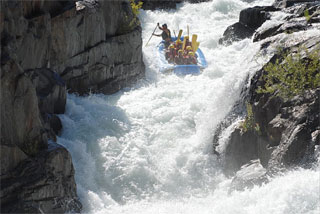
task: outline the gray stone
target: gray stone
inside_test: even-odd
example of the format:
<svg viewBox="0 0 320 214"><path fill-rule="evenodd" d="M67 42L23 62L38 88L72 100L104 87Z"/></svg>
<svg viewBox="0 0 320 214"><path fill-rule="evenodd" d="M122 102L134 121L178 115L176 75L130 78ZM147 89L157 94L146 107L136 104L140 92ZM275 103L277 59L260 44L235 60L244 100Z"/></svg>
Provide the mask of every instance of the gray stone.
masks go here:
<svg viewBox="0 0 320 214"><path fill-rule="evenodd" d="M113 1L105 1L87 0L76 3L72 1L57 1L32 0L28 1L1 1L0 27L1 33L1 164L1 208L1 212L30 213L52 213L77 212L81 211L81 205L77 198L73 167L70 155L67 150L52 143L48 144L48 138L55 140L57 135L61 132L62 125L60 120L55 114L64 113L66 101L66 90L83 94L91 92L113 93L143 77L145 68L142 59L142 43L140 21L133 15L129 2L125 0Z"/></svg>
<svg viewBox="0 0 320 214"><path fill-rule="evenodd" d="M230 191L235 191L233 190L241 191L247 188L251 188L255 186L256 185L260 185L263 183L268 181L267 176L267 170L261 165L259 160L251 160L250 162L242 166L240 170L236 172L236 174L232 181L230 189Z"/></svg>
<svg viewBox="0 0 320 214"><path fill-rule="evenodd" d="M49 148L35 157L26 159L19 164L13 171L1 176L1 190L0 194L1 198L1 212L20 213L53 213L76 212L80 212L81 206L76 194L76 185L74 179L74 169L72 163L71 157L66 149L54 143L55 144L49 144Z"/></svg>
<svg viewBox="0 0 320 214"><path fill-rule="evenodd" d="M38 107L38 102L35 87L27 76L25 76L21 67L11 60L6 63L2 68L1 89L1 145L17 146L28 155L34 155L47 146L47 137L42 126L41 117Z"/></svg>

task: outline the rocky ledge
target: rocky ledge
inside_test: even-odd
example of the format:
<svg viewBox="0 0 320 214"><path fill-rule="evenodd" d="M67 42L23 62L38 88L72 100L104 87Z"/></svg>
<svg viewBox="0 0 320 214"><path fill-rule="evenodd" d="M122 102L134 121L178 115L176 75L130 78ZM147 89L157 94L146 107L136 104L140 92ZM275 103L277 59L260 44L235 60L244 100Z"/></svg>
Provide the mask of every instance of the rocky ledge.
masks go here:
<svg viewBox="0 0 320 214"><path fill-rule="evenodd" d="M90 92L113 93L124 87L129 86L144 75L145 68L142 59L142 50L141 27L138 19L132 12L131 7L128 0L106 1L89 0L77 1L51 1L37 0L23 1L1 1L0 25L1 29L1 190L1 213L11 212L16 213L50 213L81 212L81 204L77 196L72 160L68 151L54 142L61 131L62 127L61 121L56 114L62 114L65 110L67 90L83 95Z"/></svg>
<svg viewBox="0 0 320 214"><path fill-rule="evenodd" d="M232 131L225 150L221 153L225 173L229 176L235 176L231 187L238 190L268 181L267 178L285 170L296 167L311 167L316 159L315 150L320 141L320 120L319 116L320 102L320 88L309 89L295 96L284 98L280 96L278 90L268 93L258 93L257 88L265 86L266 67L268 63L281 63L289 56L295 56L302 46L304 51L311 53L320 49L320 1L276 1L274 6L253 8L241 11L247 15L240 16L240 20L244 20L244 17L262 17L262 19L247 19L256 22L255 28L251 28L248 36L252 36L254 42L260 41L262 55L266 53L272 56L266 65L250 79L250 88L243 88L243 99L239 101L233 110L245 109L245 102L251 109L244 114L249 114L253 128L243 128L243 121ZM227 126L231 123L224 121L221 125L219 130L215 133L214 142L215 150L219 145L219 135L222 128ZM244 37L235 30L231 31L237 36L222 39L230 43ZM282 19L272 22L273 13L282 13ZM285 55L280 54L276 49L281 47ZM303 60L309 60L308 56L303 55ZM227 120L236 118L230 114ZM305 17L305 10L309 13L309 17ZM256 12L262 9L265 12ZM318 64L317 73L320 72ZM267 23L268 18L272 20Z"/></svg>

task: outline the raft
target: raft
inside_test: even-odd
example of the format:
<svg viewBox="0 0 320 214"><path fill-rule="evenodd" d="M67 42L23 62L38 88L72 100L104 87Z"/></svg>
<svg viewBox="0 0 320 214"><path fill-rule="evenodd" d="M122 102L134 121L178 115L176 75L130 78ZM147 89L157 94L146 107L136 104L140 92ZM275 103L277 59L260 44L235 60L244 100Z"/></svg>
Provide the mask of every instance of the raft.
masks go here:
<svg viewBox="0 0 320 214"><path fill-rule="evenodd" d="M203 69L207 68L207 62L204 55L202 51L201 51L199 47L196 52L198 63L195 65L178 65L169 63L166 59L164 50L165 48L163 40L158 46L159 62L160 72L166 73L168 72L172 72L178 75L186 75L191 74L195 75L200 74ZM178 37L172 37L172 41L176 41ZM183 40L183 37L180 39Z"/></svg>

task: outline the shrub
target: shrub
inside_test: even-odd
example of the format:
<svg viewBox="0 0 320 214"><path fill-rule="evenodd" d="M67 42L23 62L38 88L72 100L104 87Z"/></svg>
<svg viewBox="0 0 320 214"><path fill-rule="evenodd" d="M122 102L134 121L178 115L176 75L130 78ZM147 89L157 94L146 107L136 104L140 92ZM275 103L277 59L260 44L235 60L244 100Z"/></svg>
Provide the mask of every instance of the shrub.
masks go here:
<svg viewBox="0 0 320 214"><path fill-rule="evenodd" d="M309 11L307 8L304 12L304 17L305 17L307 22L309 22L311 18L310 13L309 15Z"/></svg>
<svg viewBox="0 0 320 214"><path fill-rule="evenodd" d="M253 112L252 109L252 105L248 103L246 103L246 107L247 115L245 119L242 123L240 127L243 132L246 132L250 130L250 131L254 131L258 133L259 134L261 134L260 128L259 124L254 122Z"/></svg>
<svg viewBox="0 0 320 214"><path fill-rule="evenodd" d="M276 94L284 99L291 98L294 96L301 94L307 90L314 89L320 87L320 68L319 49L315 50L317 51L310 52L306 49L299 47L297 54L289 54L288 51L280 53L281 57L279 58L285 59L281 62L278 58L275 63L269 63L263 68L267 73L261 77L265 82L264 87L259 87L257 90L258 93L272 93L279 92Z"/></svg>
<svg viewBox="0 0 320 214"><path fill-rule="evenodd" d="M142 8L143 2L139 1L138 2L137 4L135 0L130 0L130 2L133 14L136 16L139 14L139 9L140 9Z"/></svg>

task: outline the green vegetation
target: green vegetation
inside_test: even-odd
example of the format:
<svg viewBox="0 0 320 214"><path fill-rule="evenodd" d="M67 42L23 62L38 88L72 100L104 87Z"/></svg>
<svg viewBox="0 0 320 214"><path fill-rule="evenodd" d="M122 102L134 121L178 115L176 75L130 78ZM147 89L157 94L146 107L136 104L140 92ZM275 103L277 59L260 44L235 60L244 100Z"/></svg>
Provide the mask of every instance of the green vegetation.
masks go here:
<svg viewBox="0 0 320 214"><path fill-rule="evenodd" d="M140 12L139 9L141 9L141 8L143 4L143 2L139 1L137 4L135 0L130 0L130 3L132 10L134 16L132 20L130 21L129 26L130 29L134 29L136 26L140 25L140 21L139 21L138 17L137 17Z"/></svg>
<svg viewBox="0 0 320 214"><path fill-rule="evenodd" d="M132 6L132 11L135 16L136 17L139 13L140 12L139 9L141 9L143 4L144 3L140 1L139 0L137 4L135 0L130 0L131 8Z"/></svg>
<svg viewBox="0 0 320 214"><path fill-rule="evenodd" d="M139 12L140 12L139 9L141 9L143 2L139 1L137 4L135 0L130 0L130 5L132 10L132 14L125 14L124 21L124 22L119 28L117 32L118 34L122 34L132 32L136 27L140 25L140 22L137 16L138 16Z"/></svg>
<svg viewBox="0 0 320 214"><path fill-rule="evenodd" d="M253 112L252 109L252 105L248 103L246 103L247 116L246 116L245 120L241 123L240 127L243 132L252 131L254 131L258 133L259 134L261 134L260 128L259 124L254 122Z"/></svg>
<svg viewBox="0 0 320 214"><path fill-rule="evenodd" d="M268 63L264 69L268 74L261 76L265 83L264 87L259 87L257 90L258 93L273 93L277 92L276 95L284 99L292 98L293 96L301 94L307 90L314 89L320 87L320 64L319 53L320 55L319 47L316 51L310 52L306 49L300 47L296 54L290 54L289 51L284 52L280 52L281 57L279 57L283 59L281 62L278 58L275 63Z"/></svg>
<svg viewBox="0 0 320 214"><path fill-rule="evenodd" d="M304 17L305 17L307 22L309 22L311 18L310 13L309 15L309 11L307 8L304 12Z"/></svg>

